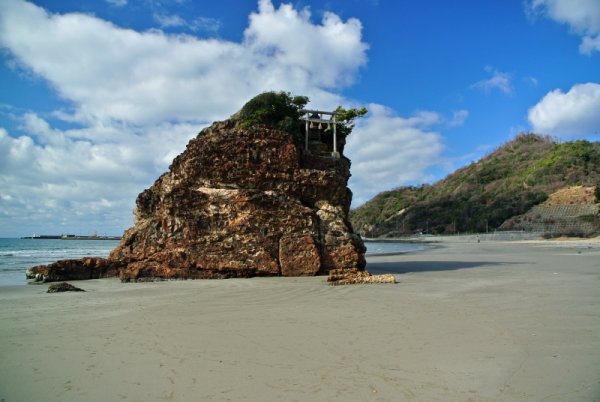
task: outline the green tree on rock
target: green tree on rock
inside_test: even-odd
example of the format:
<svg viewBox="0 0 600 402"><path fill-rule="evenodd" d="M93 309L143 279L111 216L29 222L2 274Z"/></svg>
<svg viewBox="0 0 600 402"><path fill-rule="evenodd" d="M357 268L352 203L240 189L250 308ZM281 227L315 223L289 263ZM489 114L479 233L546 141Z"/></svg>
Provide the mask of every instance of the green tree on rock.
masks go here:
<svg viewBox="0 0 600 402"><path fill-rule="evenodd" d="M278 92L270 91L259 94L246 103L239 112L230 117L241 127L249 127L259 124L266 125L273 128L291 133L294 137L295 142L300 145L303 141L304 135L303 131L304 123L301 119L301 110L309 103L309 98L305 96L293 96L291 93L282 91ZM367 112L366 108L356 109L346 109L340 106L336 110L337 114L336 119L339 123L337 129L338 135L345 137L351 133L355 125L355 120L360 117L364 116Z"/></svg>
<svg viewBox="0 0 600 402"><path fill-rule="evenodd" d="M265 92L258 95L246 103L239 112L235 114L232 118L238 121L238 125L242 127L248 127L259 124L263 124L277 129L295 134L299 133L301 128L300 119L300 110L308 103L309 98L305 96L293 96L288 92Z"/></svg>
<svg viewBox="0 0 600 402"><path fill-rule="evenodd" d="M368 113L367 109L363 107L359 109L354 108L348 109L342 108L344 107L340 106L334 112L338 113L336 117L336 121L344 123L339 125L338 124L337 133L344 137L347 137L351 133L355 126L355 120L363 116Z"/></svg>

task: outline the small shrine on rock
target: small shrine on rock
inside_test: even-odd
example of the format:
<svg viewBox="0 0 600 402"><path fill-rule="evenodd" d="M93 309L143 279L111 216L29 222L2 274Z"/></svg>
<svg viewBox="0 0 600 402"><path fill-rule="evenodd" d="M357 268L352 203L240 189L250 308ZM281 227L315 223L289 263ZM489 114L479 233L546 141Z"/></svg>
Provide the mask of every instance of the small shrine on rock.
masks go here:
<svg viewBox="0 0 600 402"><path fill-rule="evenodd" d="M340 158L341 151L338 150L337 125L342 123L335 118L340 114L334 111L332 112L317 110L307 110L303 109L299 111L301 115L300 119L305 122L305 143L304 147L305 151L321 154L330 153L333 158Z"/></svg>

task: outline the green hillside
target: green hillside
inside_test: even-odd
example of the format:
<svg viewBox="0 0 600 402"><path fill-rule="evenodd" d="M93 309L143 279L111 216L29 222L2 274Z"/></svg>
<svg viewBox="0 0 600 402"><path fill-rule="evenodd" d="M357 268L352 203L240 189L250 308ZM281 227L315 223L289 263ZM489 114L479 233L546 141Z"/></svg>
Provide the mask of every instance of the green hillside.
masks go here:
<svg viewBox="0 0 600 402"><path fill-rule="evenodd" d="M523 214L533 206L546 200L549 194L570 185L597 186L600 182L600 142L580 141L557 143L549 138L533 134L522 134L482 159L458 170L444 179L432 185L404 187L381 193L363 205L351 211L350 218L355 229L367 237L390 236L419 233L450 234L458 232L483 232L496 229L507 219L513 216Z"/></svg>

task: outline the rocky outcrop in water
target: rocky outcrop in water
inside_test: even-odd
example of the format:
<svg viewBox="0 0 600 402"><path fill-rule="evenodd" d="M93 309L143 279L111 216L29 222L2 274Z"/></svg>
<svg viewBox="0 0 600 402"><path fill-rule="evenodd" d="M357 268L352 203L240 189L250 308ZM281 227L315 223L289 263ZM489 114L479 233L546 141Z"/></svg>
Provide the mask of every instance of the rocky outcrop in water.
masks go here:
<svg viewBox="0 0 600 402"><path fill-rule="evenodd" d="M173 162L169 168L153 185L138 196L134 213L134 226L126 231L120 243L110 254L108 259L86 258L79 260L64 260L45 266L32 267L26 274L29 279L46 282L119 276L123 281L141 281L163 279L195 279L263 276L300 276L326 274L333 269L356 272L364 271L365 248L360 237L353 233L348 217L352 194L346 185L350 175L350 161L342 155L333 156L326 143L314 144L311 152L296 144L292 134L262 125L243 126L236 120L215 123L202 131Z"/></svg>
<svg viewBox="0 0 600 402"><path fill-rule="evenodd" d="M54 282L68 280L80 280L106 278L118 276L122 264L118 261L110 261L104 258L92 257L86 257L81 259L72 259L60 260L52 264L36 266L29 268L26 272L26 278L35 282Z"/></svg>
<svg viewBox="0 0 600 402"><path fill-rule="evenodd" d="M305 153L295 145L290 134L263 126L238 128L232 120L213 124L189 143L186 150L174 160L168 171L136 198L135 226L126 231L119 245L107 259L122 266L119 271L122 281L137 281L163 279L187 279L268 276L296 276L326 274L332 269L364 270L364 246L359 236L354 234L347 218L352 195L347 186L350 164L346 157L334 158L329 154Z"/></svg>

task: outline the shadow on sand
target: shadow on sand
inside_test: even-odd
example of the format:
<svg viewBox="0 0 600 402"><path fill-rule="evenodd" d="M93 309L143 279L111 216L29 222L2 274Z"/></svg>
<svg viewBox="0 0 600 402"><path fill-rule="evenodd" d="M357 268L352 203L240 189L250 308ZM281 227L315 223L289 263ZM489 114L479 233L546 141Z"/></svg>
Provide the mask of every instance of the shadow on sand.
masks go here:
<svg viewBox="0 0 600 402"><path fill-rule="evenodd" d="M508 265L504 263L492 261L472 261L468 262L464 261L404 261L402 262L378 262L368 263L366 269L373 274L402 274L412 272L424 272L447 271L455 270L488 266L497 266Z"/></svg>

